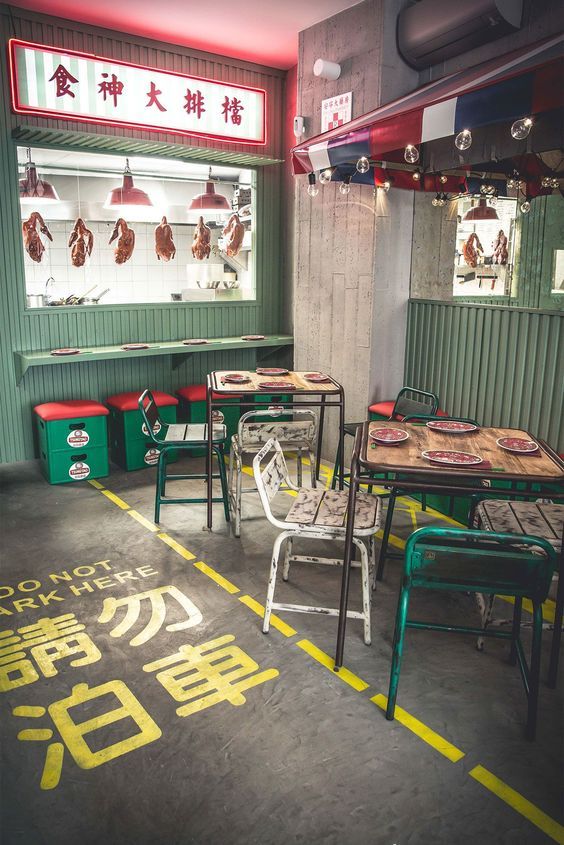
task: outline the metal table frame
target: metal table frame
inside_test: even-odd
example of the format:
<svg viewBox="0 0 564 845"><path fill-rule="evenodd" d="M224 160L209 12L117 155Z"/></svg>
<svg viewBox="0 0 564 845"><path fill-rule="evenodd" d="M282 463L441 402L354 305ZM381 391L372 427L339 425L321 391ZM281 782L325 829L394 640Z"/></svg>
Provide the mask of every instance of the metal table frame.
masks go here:
<svg viewBox="0 0 564 845"><path fill-rule="evenodd" d="M361 484L375 485L373 473L385 472L377 465L361 458L367 453L368 435L370 421L366 421L357 430L351 460L349 493L345 542L344 562L343 566L335 663L335 672L343 666L343 658L351 564L353 557L353 546L354 516L357 492ZM478 493L490 495L498 493L501 498L507 498L511 491L493 485L486 488L480 482L485 478L493 482L501 479L495 472L478 475L476 470L457 470L456 477L452 479L437 474L437 482L433 483L429 478L417 480L421 473L420 469L413 473L413 479L405 477L410 474L410 466L401 469L401 477L388 479L384 483L386 487L395 487L405 491L436 493L444 495L470 495ZM530 475L526 476L504 473L503 479L530 484L560 483L562 479ZM549 445L538 438L531 438L536 440L540 447L564 473L564 463ZM462 477L467 481L473 479L475 484L456 484L456 478ZM526 498L532 495L526 491L515 491L514 495ZM533 495L542 498L543 492L542 488Z"/></svg>
<svg viewBox="0 0 564 845"><path fill-rule="evenodd" d="M276 401L276 405L291 409L295 405L299 408L320 408L315 476L318 481L319 476L325 412L327 408L335 407L339 408L339 432L338 455L344 455L345 399L344 388L331 377L335 389L330 391L326 390L322 392L314 387L310 390L280 391L291 395L287 402ZM211 530L213 523L212 480L212 440L209 434L212 430L212 415L214 409L221 409L234 391L225 391L217 381L217 371L213 371L206 377L206 416L208 433L206 463L207 491L207 528ZM248 401L245 396L239 402L239 407L247 409L266 409L273 404L272 400L258 401L254 398L258 392L255 388L247 388L243 385L237 385L237 394L248 394ZM339 489L344 490L343 460L340 460ZM219 398L213 398L214 394L224 394ZM299 398L299 402L294 401Z"/></svg>

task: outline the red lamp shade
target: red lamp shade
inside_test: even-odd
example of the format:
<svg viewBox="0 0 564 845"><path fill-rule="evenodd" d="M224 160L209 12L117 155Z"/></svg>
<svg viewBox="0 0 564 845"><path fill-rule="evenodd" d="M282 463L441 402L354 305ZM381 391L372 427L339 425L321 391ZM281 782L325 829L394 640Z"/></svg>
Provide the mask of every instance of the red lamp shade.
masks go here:
<svg viewBox="0 0 564 845"><path fill-rule="evenodd" d="M124 206L145 207L152 207L153 204L148 194L142 190L134 186L133 179L129 165L129 159L126 159L126 164L123 176L122 186L112 189L109 194L103 207L107 209L119 208Z"/></svg>
<svg viewBox="0 0 564 845"><path fill-rule="evenodd" d="M475 206L468 210L464 216L464 221L476 221L499 220L497 212L492 206L488 206L486 198L480 198L477 206Z"/></svg>
<svg viewBox="0 0 564 845"><path fill-rule="evenodd" d="M231 207L226 197L220 194L216 194L214 184L211 180L206 183L206 188L205 192L194 197L188 207L188 212L193 212L197 213L213 211L223 213L232 211Z"/></svg>
<svg viewBox="0 0 564 845"><path fill-rule="evenodd" d="M19 181L19 195L21 204L33 204L39 201L44 202L59 202L60 200L55 188L48 182L39 177L34 163L29 161L26 166L26 173L25 177Z"/></svg>

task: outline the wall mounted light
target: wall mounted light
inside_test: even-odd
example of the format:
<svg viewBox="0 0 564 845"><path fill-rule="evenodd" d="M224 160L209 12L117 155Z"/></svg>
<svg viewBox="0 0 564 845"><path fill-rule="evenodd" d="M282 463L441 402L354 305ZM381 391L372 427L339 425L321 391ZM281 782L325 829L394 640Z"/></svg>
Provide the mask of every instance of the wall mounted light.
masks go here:
<svg viewBox="0 0 564 845"><path fill-rule="evenodd" d="M328 80L336 80L340 77L341 71L341 66L337 63L319 58L315 62L313 66L313 72L315 76Z"/></svg>
<svg viewBox="0 0 564 845"><path fill-rule="evenodd" d="M27 155L28 159L25 168L25 177L19 181L19 191L20 203L25 204L37 204L38 202L47 203L60 202L60 199L54 187L48 182L39 177L37 171L35 164L31 161L31 149L27 148Z"/></svg>

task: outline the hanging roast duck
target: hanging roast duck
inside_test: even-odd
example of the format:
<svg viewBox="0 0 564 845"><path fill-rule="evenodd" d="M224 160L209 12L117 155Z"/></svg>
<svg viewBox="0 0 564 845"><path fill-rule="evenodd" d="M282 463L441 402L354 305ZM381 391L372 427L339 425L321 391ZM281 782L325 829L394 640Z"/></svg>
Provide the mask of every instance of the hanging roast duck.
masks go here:
<svg viewBox="0 0 564 845"><path fill-rule="evenodd" d="M157 258L167 262L175 257L176 249L173 240L171 226L168 224L166 216L163 216L160 224L155 229L155 249Z"/></svg>
<svg viewBox="0 0 564 845"><path fill-rule="evenodd" d="M195 229L193 244L191 248L193 257L199 260L202 260L209 257L211 249L210 243L211 237L211 231L209 227L204 224L203 218L201 215Z"/></svg>
<svg viewBox="0 0 564 845"><path fill-rule="evenodd" d="M92 252L94 241L93 233L87 227L83 219L78 217L69 238L68 246L72 247L71 252L71 261L74 267L80 267L84 266L87 256L90 256Z"/></svg>
<svg viewBox="0 0 564 845"><path fill-rule="evenodd" d="M39 235L39 231L46 236L51 241L53 241L52 236L40 213L33 211L27 220L23 222L22 227L24 246L31 259L37 263L41 262L45 247Z"/></svg>
<svg viewBox="0 0 564 845"><path fill-rule="evenodd" d="M476 233L472 233L463 245L463 256L466 264L474 269L477 265L478 261L478 254L484 252L483 248Z"/></svg>
<svg viewBox="0 0 564 845"><path fill-rule="evenodd" d="M228 256L234 257L239 253L245 233L245 229L239 218L238 214L232 214L222 232L225 239L225 251Z"/></svg>
<svg viewBox="0 0 564 845"><path fill-rule="evenodd" d="M123 218L119 218L116 223L109 241L110 244L119 236L118 242L115 248L115 263L122 264L131 258L134 249L135 241L135 234L133 230L129 228L126 222Z"/></svg>

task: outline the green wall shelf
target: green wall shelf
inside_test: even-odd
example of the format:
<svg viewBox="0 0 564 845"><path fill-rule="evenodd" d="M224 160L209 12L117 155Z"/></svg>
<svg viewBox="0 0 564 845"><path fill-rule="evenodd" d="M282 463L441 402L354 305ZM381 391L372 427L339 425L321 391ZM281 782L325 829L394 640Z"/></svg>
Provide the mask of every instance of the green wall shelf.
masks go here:
<svg viewBox="0 0 564 845"><path fill-rule="evenodd" d="M185 360L193 354L247 348L264 349L266 352L257 352L257 358L263 359L283 347L293 345L293 337L289 335L267 335L264 340L245 341L238 337L212 338L205 344L190 346L178 341L173 342L167 341L149 344L148 348L131 351L124 350L121 346L82 347L80 354L60 356L54 356L48 351L14 351L16 382L18 386L29 367L55 366L115 359L129 360L136 358L168 355L173 356L172 369L176 369Z"/></svg>

